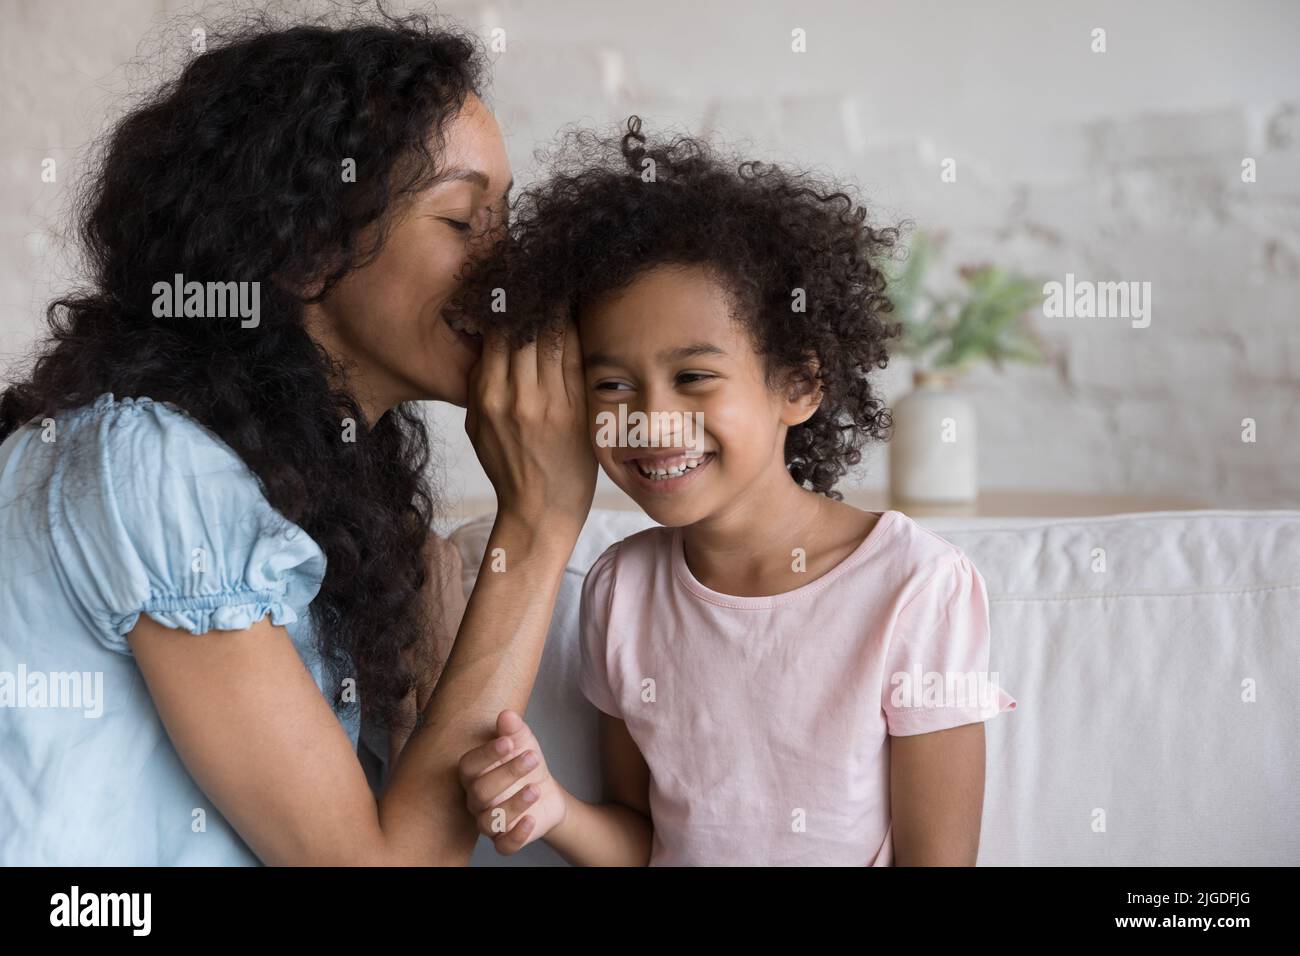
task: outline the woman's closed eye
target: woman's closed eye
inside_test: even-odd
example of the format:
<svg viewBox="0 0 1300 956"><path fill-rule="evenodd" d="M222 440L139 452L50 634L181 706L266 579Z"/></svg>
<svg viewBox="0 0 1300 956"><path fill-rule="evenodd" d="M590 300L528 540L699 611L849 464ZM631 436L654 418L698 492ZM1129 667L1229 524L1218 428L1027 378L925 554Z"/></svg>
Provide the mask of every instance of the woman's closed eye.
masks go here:
<svg viewBox="0 0 1300 956"><path fill-rule="evenodd" d="M464 221L449 217L439 217L442 221L450 226L458 232L467 233L473 228L469 222Z"/></svg>

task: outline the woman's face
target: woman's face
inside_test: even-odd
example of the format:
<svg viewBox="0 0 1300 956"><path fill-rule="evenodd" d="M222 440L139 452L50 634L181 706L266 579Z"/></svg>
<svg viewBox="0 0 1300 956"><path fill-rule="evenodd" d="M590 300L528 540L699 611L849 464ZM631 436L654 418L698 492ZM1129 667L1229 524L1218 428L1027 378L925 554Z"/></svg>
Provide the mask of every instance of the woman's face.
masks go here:
<svg viewBox="0 0 1300 956"><path fill-rule="evenodd" d="M321 303L304 309L309 332L332 354L350 366L351 385L372 423L397 403L413 400L439 400L465 406L468 396L468 374L478 358L481 340L453 329L443 318L444 308L458 287L462 267L502 226L512 173L497 120L479 98L471 94L460 112L444 129L445 148L439 180L414 197L393 224L383 249L370 263L348 274Z"/></svg>

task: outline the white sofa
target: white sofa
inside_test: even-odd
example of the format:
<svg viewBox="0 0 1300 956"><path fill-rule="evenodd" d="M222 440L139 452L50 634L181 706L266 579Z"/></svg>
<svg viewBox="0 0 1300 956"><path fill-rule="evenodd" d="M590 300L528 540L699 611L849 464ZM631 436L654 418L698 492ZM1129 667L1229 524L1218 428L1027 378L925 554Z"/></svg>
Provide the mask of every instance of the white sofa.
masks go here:
<svg viewBox="0 0 1300 956"><path fill-rule="evenodd" d="M1019 706L987 723L987 769L980 865L1271 865L1300 863L1300 511L1199 511L1146 513L1083 519L921 519L922 523L970 555L988 583L994 637L990 665ZM652 524L641 512L593 511L569 563L527 715L554 773L579 797L599 796L595 711L578 690L577 605L584 572L609 544ZM466 566L466 591L471 590L492 520L490 515L468 520L452 534ZM481 838L473 865L564 865L541 841L512 858L502 858Z"/></svg>

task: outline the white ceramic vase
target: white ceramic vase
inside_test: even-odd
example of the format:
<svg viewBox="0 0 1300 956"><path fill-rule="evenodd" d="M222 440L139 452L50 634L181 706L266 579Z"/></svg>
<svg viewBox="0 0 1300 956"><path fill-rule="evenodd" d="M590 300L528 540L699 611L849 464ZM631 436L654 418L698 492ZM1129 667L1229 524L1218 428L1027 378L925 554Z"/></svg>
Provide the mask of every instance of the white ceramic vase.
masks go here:
<svg viewBox="0 0 1300 956"><path fill-rule="evenodd" d="M966 503L975 501L978 495L977 458L977 426L974 406L966 397L952 390L952 377L946 373L917 370L914 374L914 389L895 403L893 411L894 430L890 445L890 498L905 502L932 503Z"/></svg>

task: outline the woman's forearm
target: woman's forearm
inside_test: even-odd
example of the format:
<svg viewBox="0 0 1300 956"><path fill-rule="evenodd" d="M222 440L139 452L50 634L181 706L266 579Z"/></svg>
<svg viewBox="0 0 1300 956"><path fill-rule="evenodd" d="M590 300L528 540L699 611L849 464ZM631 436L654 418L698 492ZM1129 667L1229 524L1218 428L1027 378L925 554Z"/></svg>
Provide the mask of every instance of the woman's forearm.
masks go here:
<svg viewBox="0 0 1300 956"><path fill-rule="evenodd" d="M379 804L380 825L386 845L386 856L394 863L462 865L470 859L477 837L476 825L467 810L457 771L459 759L468 750L492 737L498 712L508 708L523 713L532 690L564 569L576 539L577 529L559 527L540 531L534 524L500 513L488 541L482 565L453 648L424 713L426 723L409 738Z"/></svg>

